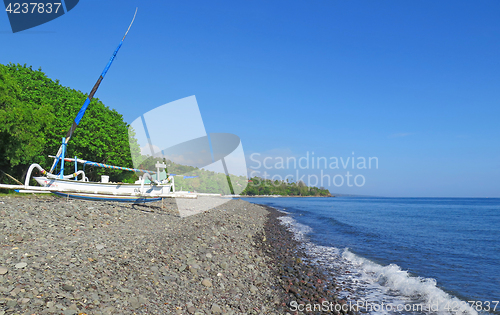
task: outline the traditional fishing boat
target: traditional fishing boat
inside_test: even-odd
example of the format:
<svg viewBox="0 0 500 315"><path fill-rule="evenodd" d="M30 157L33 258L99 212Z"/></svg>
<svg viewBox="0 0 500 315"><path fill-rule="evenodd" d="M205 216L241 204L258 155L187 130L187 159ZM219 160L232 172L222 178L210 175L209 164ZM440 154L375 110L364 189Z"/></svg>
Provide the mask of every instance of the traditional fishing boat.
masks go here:
<svg viewBox="0 0 500 315"><path fill-rule="evenodd" d="M164 162L155 164L156 171L124 167L111 165L74 158L65 157L68 143L84 115L93 97L121 47L135 19L137 8L134 16L125 34L113 54L75 118L66 136L62 139L62 143L56 155L51 157L55 159L49 171L47 171L37 164L32 164L29 168L26 176L24 185L8 185L0 184L0 188L16 189L20 192L51 192L55 194L72 198L99 200L111 200L125 202L147 202L160 200L165 197L180 197L175 194L174 176L165 172L166 166ZM100 182L90 182L84 171L85 166L89 166L144 173L135 183L117 183L109 182L109 176L102 175ZM72 174L64 175L65 169L65 162L74 163L76 169ZM32 178L41 186L30 186L31 173L36 169L43 175ZM78 164L83 164L83 170L78 170ZM59 174L53 174L59 164ZM196 198L194 194L181 197Z"/></svg>
<svg viewBox="0 0 500 315"><path fill-rule="evenodd" d="M165 163L156 162L157 171L153 172L146 170L129 168L116 166L74 158L69 158L61 157L62 162L74 162L76 168L79 162L84 165L138 172L145 173L134 184L124 183L117 183L109 182L109 176L105 175L101 176L101 182L90 182L86 176L84 171L76 169L74 173L64 176L58 175L54 175L46 171L37 164L32 164L28 170L25 182L25 189L29 190L39 186L29 186L32 170L37 169L46 176L33 177L37 183L41 185L41 188L49 188L51 192L57 195L80 199L101 200L109 200L123 202L147 202L160 200L165 197L173 197L175 193L174 177L162 170L166 168ZM60 169L64 169L63 165Z"/></svg>

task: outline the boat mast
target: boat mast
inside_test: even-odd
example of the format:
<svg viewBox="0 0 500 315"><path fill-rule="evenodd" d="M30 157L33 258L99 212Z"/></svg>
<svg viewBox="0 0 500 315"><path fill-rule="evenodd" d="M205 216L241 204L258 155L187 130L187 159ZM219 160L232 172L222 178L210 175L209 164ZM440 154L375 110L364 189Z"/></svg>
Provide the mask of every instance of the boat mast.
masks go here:
<svg viewBox="0 0 500 315"><path fill-rule="evenodd" d="M68 132L64 141L66 145L72 136L80 121L83 117L92 99L104 77L109 69L124 41L135 19L137 11L137 7L133 18L126 32L103 71L89 94L83 105L76 116L72 125ZM56 155L56 159L54 161L49 173L53 172L59 161L63 152L63 146L62 144Z"/></svg>

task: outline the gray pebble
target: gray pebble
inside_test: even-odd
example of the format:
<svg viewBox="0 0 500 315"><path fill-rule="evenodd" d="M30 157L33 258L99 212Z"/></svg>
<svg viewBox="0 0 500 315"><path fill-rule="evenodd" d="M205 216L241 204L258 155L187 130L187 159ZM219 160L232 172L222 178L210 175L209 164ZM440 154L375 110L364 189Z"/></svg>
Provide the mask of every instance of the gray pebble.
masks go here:
<svg viewBox="0 0 500 315"><path fill-rule="evenodd" d="M211 287L212 286L212 282L208 279L204 279L202 282L202 286L203 285L207 287Z"/></svg>
<svg viewBox="0 0 500 315"><path fill-rule="evenodd" d="M258 288L253 285L251 285L250 287L250 291L253 295L254 294L258 292Z"/></svg>
<svg viewBox="0 0 500 315"><path fill-rule="evenodd" d="M16 263L15 268L19 269L22 269L26 267L27 265L27 263L25 262L21 262L17 264Z"/></svg>
<svg viewBox="0 0 500 315"><path fill-rule="evenodd" d="M218 314L222 313L222 309L216 304L214 303L211 308L212 313L214 314Z"/></svg>
<svg viewBox="0 0 500 315"><path fill-rule="evenodd" d="M129 300L128 300L131 305L131 307L135 309L139 307L140 305L139 300L135 297L130 297Z"/></svg>

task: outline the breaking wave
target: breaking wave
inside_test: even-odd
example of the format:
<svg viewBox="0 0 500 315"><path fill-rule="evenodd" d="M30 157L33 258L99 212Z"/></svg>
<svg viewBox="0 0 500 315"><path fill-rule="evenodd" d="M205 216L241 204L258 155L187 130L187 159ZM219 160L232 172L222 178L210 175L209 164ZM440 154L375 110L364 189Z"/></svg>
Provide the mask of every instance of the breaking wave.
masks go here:
<svg viewBox="0 0 500 315"><path fill-rule="evenodd" d="M279 218L282 224L286 226L294 235L296 240L302 242L304 249L313 263L320 265L327 271L341 289L340 293L341 297L360 307L360 311L372 314L437 314L441 315L454 314L465 314L476 315L479 313L467 303L447 293L438 287L435 279L413 276L407 271L402 270L398 265L392 264L384 266L355 254L348 249L341 249L330 246L320 246L309 241L308 236L314 230L309 226L299 223L290 216L284 216Z"/></svg>

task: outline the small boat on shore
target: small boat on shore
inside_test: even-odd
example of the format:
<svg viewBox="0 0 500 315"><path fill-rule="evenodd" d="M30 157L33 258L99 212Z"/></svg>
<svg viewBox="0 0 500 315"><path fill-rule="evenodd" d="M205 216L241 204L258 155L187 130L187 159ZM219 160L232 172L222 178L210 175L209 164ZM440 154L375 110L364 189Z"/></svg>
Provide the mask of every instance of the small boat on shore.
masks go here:
<svg viewBox="0 0 500 315"><path fill-rule="evenodd" d="M156 162L156 171L124 167L111 165L74 158L65 158L67 145L85 113L94 95L116 56L134 21L137 12L136 8L134 16L126 32L75 118L66 136L62 139L62 143L56 155L51 157L55 159L49 171L47 171L37 164L32 164L28 169L24 185L8 185L0 184L0 188L14 189L20 192L50 192L62 196L73 198L95 200L110 200L114 201L139 203L162 200L160 198L171 197L196 198L196 194L179 194L179 196L175 193L174 176L165 172L166 167L165 163ZM90 182L84 171L85 166L89 166L144 173L135 183L120 183L109 182L109 176L102 175L100 182ZM64 176L65 162L74 163L75 167L74 173ZM30 186L31 174L35 168L43 175L32 178L41 186ZM78 170L78 163L83 164L83 170ZM53 174L59 164L60 169L58 174Z"/></svg>
<svg viewBox="0 0 500 315"><path fill-rule="evenodd" d="M156 174L162 175L162 170L166 168L166 164L157 162L157 172L150 176L149 171L145 170L132 169L120 167L120 169L140 171L144 171L144 175L135 183L117 183L109 182L109 177L105 175L101 177L101 182L90 182L83 171L77 171L71 175L82 175L81 180L75 180L68 178L56 178L44 176L32 177L43 187L54 188L58 191L51 191L55 194L79 199L102 200L111 200L123 202L144 202L161 200L162 197L172 197L175 192L173 176L167 175L163 172L165 179L160 181L155 179ZM94 165L99 164L103 167L112 168L119 168L117 167L99 163L76 159L65 158L64 161ZM34 168L38 168L42 174L44 170L36 164L32 164L27 174L25 186L29 185L29 179Z"/></svg>

